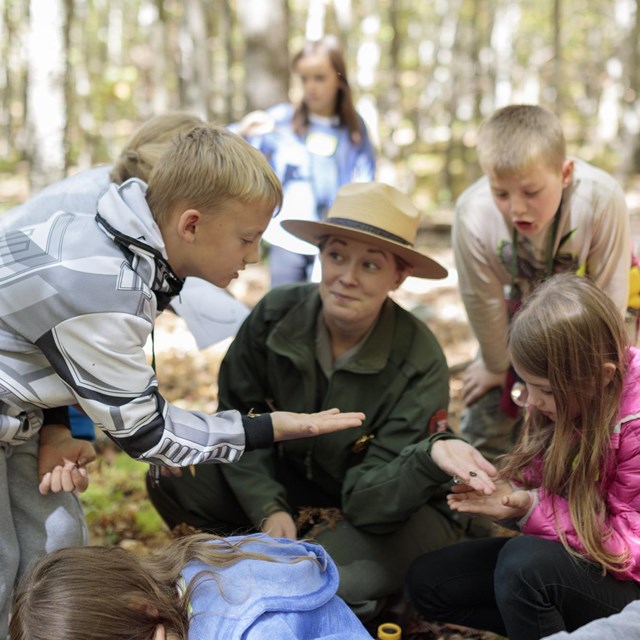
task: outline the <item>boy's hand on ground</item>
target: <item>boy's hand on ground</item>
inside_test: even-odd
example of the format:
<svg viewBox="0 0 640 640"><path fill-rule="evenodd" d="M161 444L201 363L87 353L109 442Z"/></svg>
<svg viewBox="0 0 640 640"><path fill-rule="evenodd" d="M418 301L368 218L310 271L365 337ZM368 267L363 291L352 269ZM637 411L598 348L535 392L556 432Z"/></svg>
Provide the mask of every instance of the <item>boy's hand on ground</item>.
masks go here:
<svg viewBox="0 0 640 640"><path fill-rule="evenodd" d="M75 490L81 492L88 488L88 475L85 466L96 459L96 454L94 448L89 442L72 438L69 428L63 425L46 425L41 429L39 437L38 464L38 470L40 482L40 491L43 495L49 492L71 491Z"/></svg>
<svg viewBox="0 0 640 640"><path fill-rule="evenodd" d="M455 439L441 439L433 443L430 456L437 466L449 475L457 477L462 484L457 486L468 486L470 491L476 491L489 495L496 491L495 479L497 478L497 470L490 462L486 460L478 450L463 440Z"/></svg>
<svg viewBox="0 0 640 640"><path fill-rule="evenodd" d="M469 406L485 394L491 389L497 387L502 387L505 383L507 372L494 373L489 371L482 360L478 359L468 366L463 376L463 383L462 396L465 406Z"/></svg>
<svg viewBox="0 0 640 640"><path fill-rule="evenodd" d="M277 511L265 519L261 525L261 531L272 537L279 538L288 538L293 540L297 540L297 529L294 521L292 517L289 513L282 511Z"/></svg>
<svg viewBox="0 0 640 640"><path fill-rule="evenodd" d="M341 413L339 409L335 408L320 412L309 414L278 411L271 413L272 424L274 433L274 441L280 441L319 435L355 427L361 426L365 418L365 414L360 412Z"/></svg>

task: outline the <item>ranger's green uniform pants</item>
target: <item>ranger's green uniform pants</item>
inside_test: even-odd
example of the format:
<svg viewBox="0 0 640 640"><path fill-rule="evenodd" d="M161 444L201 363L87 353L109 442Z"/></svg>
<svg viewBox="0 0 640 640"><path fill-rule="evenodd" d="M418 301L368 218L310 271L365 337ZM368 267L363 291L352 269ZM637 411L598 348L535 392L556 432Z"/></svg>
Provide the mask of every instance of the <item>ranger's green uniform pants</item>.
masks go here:
<svg viewBox="0 0 640 640"><path fill-rule="evenodd" d="M420 555L453 543L462 538L462 527L454 521L444 501L431 501L438 506L425 505L412 515L403 526L391 533L376 534L358 529L345 520L339 520L333 529L319 523L304 536L314 539L326 549L338 567L340 575L340 585L338 593L364 622L373 618L384 604L386 597L402 591L407 570L412 561ZM150 498L158 511L170 528L185 523L195 528L221 535L251 532L254 528L231 491L221 471L221 465L210 464L197 466L195 477L184 468L182 477L162 477L157 487L147 481ZM291 486L291 494L300 488Z"/></svg>

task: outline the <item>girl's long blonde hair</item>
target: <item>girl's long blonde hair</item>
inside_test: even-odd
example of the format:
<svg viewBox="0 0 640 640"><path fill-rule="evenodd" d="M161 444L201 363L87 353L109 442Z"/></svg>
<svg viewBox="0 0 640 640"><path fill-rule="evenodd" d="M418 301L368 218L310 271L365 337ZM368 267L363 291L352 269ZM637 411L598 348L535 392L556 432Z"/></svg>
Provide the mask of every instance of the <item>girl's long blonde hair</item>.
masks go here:
<svg viewBox="0 0 640 640"><path fill-rule="evenodd" d="M509 335L509 346L513 365L517 371L548 380L555 401L557 418L554 426L535 408L531 408L517 446L499 461L502 473L507 478L519 481L527 488L542 488L552 495L566 498L574 527L588 557L602 566L603 571L620 571L628 560L627 556L612 554L603 544L612 532L606 530L606 494L610 475L610 439L619 409L627 358L627 336L620 312L606 295L587 279L570 274L556 275L537 288L514 318ZM569 550L564 533L559 527L559 537Z"/></svg>
<svg viewBox="0 0 640 640"><path fill-rule="evenodd" d="M246 551L242 547L245 542L257 538L242 538L234 542L206 534L198 534L174 541L161 551L149 556L142 557L120 547L78 547L59 550L42 558L21 580L15 595L10 623L9 634L12 640L152 640L158 625L164 625L168 640L187 640L189 627L188 604L194 588L204 580L214 579L218 584L224 598L224 584L215 570L248 558L274 562L273 556ZM208 564L212 569L200 573L181 595L178 588L184 564L194 560ZM265 548L283 543L264 539ZM290 561L315 560L310 556L294 557Z"/></svg>

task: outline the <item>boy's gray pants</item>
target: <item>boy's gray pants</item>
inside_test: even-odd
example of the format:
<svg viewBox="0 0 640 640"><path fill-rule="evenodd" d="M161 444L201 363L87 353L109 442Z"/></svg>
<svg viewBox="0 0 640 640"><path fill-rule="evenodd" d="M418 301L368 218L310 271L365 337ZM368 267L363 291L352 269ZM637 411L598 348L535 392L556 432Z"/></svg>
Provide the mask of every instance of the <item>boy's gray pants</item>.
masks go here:
<svg viewBox="0 0 640 640"><path fill-rule="evenodd" d="M6 640L8 632L8 622L14 586L31 562L48 552L64 547L79 546L87 543L87 530L81 506L76 495L71 493L40 495L38 488L38 438L16 447L0 442L0 640Z"/></svg>

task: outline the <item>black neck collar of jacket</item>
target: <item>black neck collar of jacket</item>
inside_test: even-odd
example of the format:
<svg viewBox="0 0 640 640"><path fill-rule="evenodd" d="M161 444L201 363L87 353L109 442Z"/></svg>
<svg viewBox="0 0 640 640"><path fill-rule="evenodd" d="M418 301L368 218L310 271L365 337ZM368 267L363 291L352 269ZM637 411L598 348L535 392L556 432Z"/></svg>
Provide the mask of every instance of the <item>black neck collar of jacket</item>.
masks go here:
<svg viewBox="0 0 640 640"><path fill-rule="evenodd" d="M126 235L112 227L98 212L95 219L108 233L116 244L126 252L131 252L130 247L133 246L152 256L156 266L155 280L151 288L156 296L158 312L164 310L170 303L171 299L179 294L184 284L184 280L177 275L160 252L142 241Z"/></svg>

